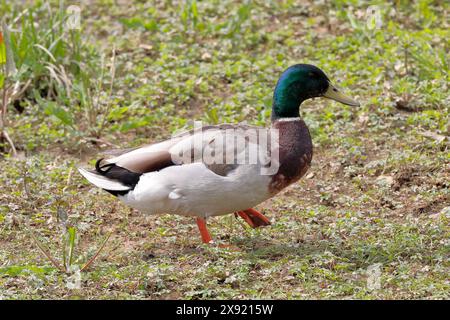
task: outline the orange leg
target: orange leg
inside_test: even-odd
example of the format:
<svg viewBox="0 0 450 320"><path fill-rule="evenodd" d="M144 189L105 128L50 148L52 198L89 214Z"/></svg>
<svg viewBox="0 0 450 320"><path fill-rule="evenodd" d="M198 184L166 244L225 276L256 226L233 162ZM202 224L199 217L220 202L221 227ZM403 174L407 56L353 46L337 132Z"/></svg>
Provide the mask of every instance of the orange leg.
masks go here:
<svg viewBox="0 0 450 320"><path fill-rule="evenodd" d="M205 243L209 243L213 240L212 239L206 227L206 220L203 218L197 217L196 221L202 238L202 242Z"/></svg>
<svg viewBox="0 0 450 320"><path fill-rule="evenodd" d="M252 208L241 211L238 211L237 214L247 222L250 226L250 227L254 228L262 226L266 226L271 224L268 218L256 210Z"/></svg>
<svg viewBox="0 0 450 320"><path fill-rule="evenodd" d="M249 215L248 215L243 211L238 211L237 214L238 215L245 221L250 225L250 227L254 228L256 227L252 220L251 219Z"/></svg>

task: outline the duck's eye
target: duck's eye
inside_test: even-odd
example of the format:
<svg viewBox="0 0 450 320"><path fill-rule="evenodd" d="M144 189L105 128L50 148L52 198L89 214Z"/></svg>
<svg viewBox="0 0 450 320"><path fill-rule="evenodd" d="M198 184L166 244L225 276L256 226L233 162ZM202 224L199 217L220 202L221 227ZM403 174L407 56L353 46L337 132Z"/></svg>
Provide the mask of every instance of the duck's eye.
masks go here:
<svg viewBox="0 0 450 320"><path fill-rule="evenodd" d="M311 77L316 77L316 74L314 72L310 72L307 74Z"/></svg>

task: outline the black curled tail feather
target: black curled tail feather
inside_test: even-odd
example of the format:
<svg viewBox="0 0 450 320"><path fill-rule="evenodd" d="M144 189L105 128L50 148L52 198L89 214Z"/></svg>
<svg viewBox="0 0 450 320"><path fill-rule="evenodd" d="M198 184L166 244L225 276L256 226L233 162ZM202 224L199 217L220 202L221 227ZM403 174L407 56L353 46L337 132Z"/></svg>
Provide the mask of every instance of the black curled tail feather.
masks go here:
<svg viewBox="0 0 450 320"><path fill-rule="evenodd" d="M140 178L142 174L140 173L133 172L125 168L119 166L113 163L106 163L102 165L101 163L104 159L103 158L96 161L95 168L97 173L109 179L118 181L123 184L130 187L130 190L133 190ZM106 191L116 196L119 195L124 195L130 191L123 191L111 190L103 189Z"/></svg>

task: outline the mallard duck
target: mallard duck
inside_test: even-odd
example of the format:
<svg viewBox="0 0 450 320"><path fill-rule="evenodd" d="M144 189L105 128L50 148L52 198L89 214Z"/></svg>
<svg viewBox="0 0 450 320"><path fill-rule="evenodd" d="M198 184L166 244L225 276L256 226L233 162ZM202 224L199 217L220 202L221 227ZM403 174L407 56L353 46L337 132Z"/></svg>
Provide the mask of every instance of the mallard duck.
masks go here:
<svg viewBox="0 0 450 320"><path fill-rule="evenodd" d="M168 213L195 217L203 242L208 243L213 241L206 227L206 218L233 213L242 218L253 228L270 225L269 218L252 208L272 197L289 185L300 179L306 172L310 166L313 154L313 146L308 127L300 117L299 108L303 101L316 97L326 97L351 106L359 106L359 103L340 92L320 68L307 64L298 64L290 67L281 74L274 91L271 121L271 128L262 128L241 124L231 124L211 125L179 134L165 141L135 149L109 159L98 159L94 170L79 169L80 173L90 182L117 197L127 205L142 212L152 214Z"/></svg>

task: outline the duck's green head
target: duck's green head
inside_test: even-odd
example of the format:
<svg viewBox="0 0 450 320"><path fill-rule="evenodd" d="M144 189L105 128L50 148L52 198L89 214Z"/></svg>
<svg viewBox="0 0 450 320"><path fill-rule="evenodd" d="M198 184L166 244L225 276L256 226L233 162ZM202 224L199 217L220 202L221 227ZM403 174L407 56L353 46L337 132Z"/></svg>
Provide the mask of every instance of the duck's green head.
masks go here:
<svg viewBox="0 0 450 320"><path fill-rule="evenodd" d="M307 99L317 97L326 97L351 106L359 106L359 103L343 94L335 87L331 83L329 79L322 70L315 66L307 64L298 64L290 67L282 73L278 81L274 92L272 112L272 120L283 118L299 117L299 108L301 103Z"/></svg>

